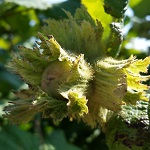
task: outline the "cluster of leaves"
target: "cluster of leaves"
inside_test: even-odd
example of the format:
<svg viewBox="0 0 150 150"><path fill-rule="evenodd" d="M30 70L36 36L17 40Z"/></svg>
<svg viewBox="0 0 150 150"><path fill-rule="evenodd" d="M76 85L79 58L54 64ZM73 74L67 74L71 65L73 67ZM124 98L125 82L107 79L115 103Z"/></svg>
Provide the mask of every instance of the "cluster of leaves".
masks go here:
<svg viewBox="0 0 150 150"><path fill-rule="evenodd" d="M76 8L80 6L80 2L71 0L66 2L59 5L55 5L51 8L48 7L51 6L44 1L36 2L35 0L33 6L33 2L27 2L14 0L10 0L2 2L1 17L3 22L0 26L1 26L2 37L0 40L2 44L2 48L8 50L15 49L17 43L23 42L27 40L31 41L31 37L37 33L37 29L41 26L41 19L49 17L54 18L60 19L60 16L64 17L60 8L61 7L65 9L70 8L69 12L70 11L73 13ZM140 144L142 139L138 141L137 130L136 126L138 126L142 119L142 115L145 115L147 108L147 104L141 102L137 107L124 108L125 110L129 109L129 115L131 112L131 116L122 115L116 116L110 120L106 134L107 142L110 149L120 148L119 143L122 147L122 142L125 141L125 145L124 149L131 149L132 145L136 150ZM36 150L37 149L76 149L81 149L69 144L65 140L64 134L60 131L55 130L51 135L45 132L45 137L41 143L38 138L25 132L20 131L16 128L4 127L6 128L2 128L1 141L4 141L8 134L12 135L8 141L10 143L2 143L1 145L5 147L9 144L8 149L17 149L21 146L25 149L30 149L34 146ZM92 17L99 20L103 20L101 22L104 29L103 35L104 39L111 39L104 41L106 47L101 46L101 48L107 50L108 54L113 57L118 56L119 52L118 49L122 41L122 35L120 31L120 25L115 24L111 24L111 31L107 25L112 22L112 17L105 13L103 8L102 1L95 1L95 3L88 1L83 0L82 3L86 4L88 10ZM67 135L67 138L75 144L79 146L83 149L96 149L100 147L107 150L107 148L103 142L103 137L96 134L95 130L89 130L85 131L82 127L82 125L78 125L79 129L72 130L77 127L75 127L76 123L73 122L75 125L71 125L71 133L69 133L68 128L62 127ZM0 73L2 76L1 81L7 81L0 84L1 88L0 92L4 94L11 89L17 89L22 84L15 77L5 70L4 66L5 62L8 57L6 51L2 49L2 59L5 57L4 61L2 60L2 71ZM114 5L110 4L108 0L106 0L105 7L105 11L109 12L111 15L117 17L116 22L120 22L120 17L122 17L124 13L124 7L128 1L123 1L122 5ZM139 27L144 25L145 33L147 33L148 28L145 26L150 22L141 19L142 22L137 22L131 18L126 18L135 24L132 26L130 34L126 36L127 40L134 36L134 37L138 37ZM143 9L145 13L140 14L141 11L138 11L138 7L147 5L148 1L143 2L139 0L138 2L130 2L130 4L135 11L138 16L143 17L149 13L147 9ZM125 44L127 43L123 43L120 56L124 58L129 56L131 53L138 54L138 56L146 55L134 50L130 51L126 51ZM27 141L19 136L19 131L24 135L26 135L27 139L35 139L34 145L31 144L27 145L22 141ZM142 124L142 127L137 129L143 131L143 138L146 137L145 134L148 130L141 130L148 126L148 122ZM111 128L112 121L117 124L116 126L121 123L124 128L122 129ZM46 120L47 121L40 124L44 125L44 123L48 124L55 129L56 126ZM134 135L126 135L125 130L131 130ZM72 49L71 45L69 42L62 46ZM147 38L148 38L148 34L144 34L141 31L139 34ZM20 145L13 140L14 138L20 139ZM59 34L54 37L60 42L61 40ZM135 125L134 127L129 125L125 126L126 122L127 123ZM32 128L35 128L39 125L35 124L28 131ZM57 138L58 135L62 135L62 139ZM94 7L95 13L92 8L92 4L95 5ZM71 123L66 123L67 127L70 126ZM148 116L146 115L144 121L148 119ZM45 130L48 128L48 125L44 126ZM67 6L74 6L74 10L72 8ZM119 11L115 12L117 6ZM8 74L3 76L3 72ZM59 140L60 147L57 145ZM139 114L138 116L134 116L134 114ZM84 130L87 136L84 136ZM18 24L23 21L22 25ZM14 17L8 17L12 15L12 13ZM88 58L91 54L87 54ZM138 107L142 104L142 108ZM141 109L143 111L136 112ZM40 132L41 128L37 130ZM114 143L111 142L115 139ZM95 9L97 5L98 9ZM42 11L43 8L46 11ZM132 110L135 110L133 114ZM119 136L123 134L123 137ZM111 11L114 13L112 15ZM33 24L36 22L35 26ZM13 103L18 103L14 101ZM62 126L57 126L57 128ZM101 145L96 144L100 143ZM27 143L31 143L30 141Z"/></svg>
<svg viewBox="0 0 150 150"><path fill-rule="evenodd" d="M37 37L37 32L43 24L43 19L50 18L60 19L66 17L66 16L62 8L69 11L73 14L77 8L81 6L80 0L70 0L61 3L50 5L45 2L44 6L42 1L34 1L34 6L32 1L28 1L24 4L25 1L19 1L13 0L8 2L7 0L0 1L0 16L1 20L0 25L0 31L1 35L0 40L0 62L1 66L0 73L0 94L1 92L0 100L0 115L1 113L0 121L1 129L0 144L2 149L10 149L14 150L22 148L27 150L32 149L46 150L47 149L51 150L55 149L59 150L82 149L92 149L98 147L102 147L102 149L107 149L104 140L104 135L100 134L100 130L91 129L83 124L75 121L71 122L65 119L61 124L54 123L49 119L40 121L41 117L37 116L33 121L27 124L15 127L16 126L10 124L6 119L2 118L2 110L6 102L8 102L8 98L15 101L10 92L12 89L16 90L20 88L23 83L18 77L7 71L5 65L10 59L10 54L13 50L15 53L17 49L17 45L25 45L30 47L33 43L34 36ZM42 4L43 9L40 8Z"/></svg>
<svg viewBox="0 0 150 150"><path fill-rule="evenodd" d="M131 150L129 149L136 150L148 150L150 141L149 140L149 123L147 110L148 106L148 103L146 102L139 101L135 106L129 105L131 106L124 106L122 110L119 114L116 114L112 117L107 125L106 132L106 139L108 144L106 145L109 145L109 149L113 149L118 150L120 149L125 150ZM113 127L112 125L113 123Z"/></svg>
<svg viewBox="0 0 150 150"><path fill-rule="evenodd" d="M43 23L43 19L51 17L54 18L58 18L65 17L65 14L62 9L63 8L73 13L77 7L80 7L80 0L71 0L61 3L51 5L47 0L43 0L39 2L38 0L33 1L29 1L7 0L3 0L0 4L0 21L1 19L0 28L0 60L1 80L0 80L2 84L0 86L0 95L5 95L7 96L10 91L9 89L14 89L14 90L18 89L21 85L22 83L13 75L7 72L4 66L9 59L10 59L9 56L12 50L16 52L18 43L19 44L27 45L29 46L33 45L33 40L37 35L37 31L39 30Z"/></svg>
<svg viewBox="0 0 150 150"><path fill-rule="evenodd" d="M5 111L9 114L4 115L16 123L28 122L36 112L44 112L44 118L49 116L57 120L61 120L67 116L72 117L79 120L82 115L86 123L94 127L100 118L98 114L100 108L102 107L114 111L120 110L123 103L130 103L135 104L139 99L143 100L147 100L144 91L148 89L146 85L141 84L140 82L145 81L150 77L148 76L140 76L140 72L146 73L149 62L149 57L143 60L136 60L133 56L126 60L120 61L115 60L106 56L107 51L114 53L114 49L118 50L120 43L115 41L118 37L121 38L119 30L115 26L111 27L110 35L113 37L109 45L105 44L106 36L103 40L103 33L106 29L102 27L100 20L95 23L84 7L76 10L74 17L69 12L65 12L69 18L58 21L53 19L46 20L47 26L43 26L43 32L49 34L53 34L65 49L69 49L69 52L61 48L61 47L52 36L48 39L41 34L38 34L41 42L38 42L38 47L31 49L25 47L19 46L20 51L17 57L14 56L9 67L23 78L26 83L30 85L28 90L22 91L17 94L21 100L16 102L13 103L14 105L6 107ZM42 94L39 89L40 89L46 93ZM84 117L84 113L89 115ZM92 96L88 94L92 92ZM90 64L86 63L90 61ZM39 70L36 70L37 66ZM30 98L32 94L33 98ZM26 101L22 100L22 99L28 100ZM82 54L86 57L84 58ZM22 113L23 110L24 116Z"/></svg>
<svg viewBox="0 0 150 150"><path fill-rule="evenodd" d="M63 148L63 150L70 150L68 149L75 150L79 150L81 149L77 147L72 144L68 143L66 140L64 132L60 129L57 129L48 133L44 140L44 143L43 143L41 138L35 135L24 131L20 129L15 126L5 126L1 132L0 132L1 134L0 139L1 149L12 150L20 149L31 150L51 150L58 149L58 150ZM58 141L60 141L59 143L58 145Z"/></svg>

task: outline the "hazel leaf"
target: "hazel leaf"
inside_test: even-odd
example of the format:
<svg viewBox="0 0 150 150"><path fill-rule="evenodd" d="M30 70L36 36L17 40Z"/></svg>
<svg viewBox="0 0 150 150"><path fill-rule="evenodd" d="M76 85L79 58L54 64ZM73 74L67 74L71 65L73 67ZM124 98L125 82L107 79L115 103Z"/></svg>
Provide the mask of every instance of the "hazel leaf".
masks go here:
<svg viewBox="0 0 150 150"><path fill-rule="evenodd" d="M145 96L143 92L137 92L127 91L127 92L124 97L123 100L124 101L128 104L135 105L136 105L137 100L139 100L148 101L148 97Z"/></svg>
<svg viewBox="0 0 150 150"><path fill-rule="evenodd" d="M148 57L146 57L143 61L142 59L138 60L137 60L131 64L130 65L126 70L128 70L128 71L133 73L136 74L141 73L139 72L146 73L147 72L147 68L150 63L150 56Z"/></svg>

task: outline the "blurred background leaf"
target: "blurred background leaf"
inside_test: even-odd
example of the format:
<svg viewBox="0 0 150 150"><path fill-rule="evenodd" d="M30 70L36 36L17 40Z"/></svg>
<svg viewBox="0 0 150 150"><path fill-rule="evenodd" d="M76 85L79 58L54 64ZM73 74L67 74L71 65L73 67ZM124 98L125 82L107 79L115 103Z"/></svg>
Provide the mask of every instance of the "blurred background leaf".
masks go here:
<svg viewBox="0 0 150 150"><path fill-rule="evenodd" d="M134 0L131 0L130 5L133 9L134 11L135 16L137 16L141 18L143 18L148 15L150 14L149 5L150 5L150 1L148 0L138 0L134 2L131 2Z"/></svg>
<svg viewBox="0 0 150 150"><path fill-rule="evenodd" d="M3 128L1 128L0 135L0 149L3 150L1 149L10 150L17 150L21 149L26 150L38 150L39 148L39 142L40 144L38 137L32 134L22 130L15 126L3 126Z"/></svg>
<svg viewBox="0 0 150 150"><path fill-rule="evenodd" d="M18 0L3 0L7 3L14 3L18 5L23 6L27 8L42 9L40 10L47 9L51 6L51 5L49 1L47 0L39 0L41 1L37 0L31 0L33 1L27 0L20 0L22 1Z"/></svg>
<svg viewBox="0 0 150 150"><path fill-rule="evenodd" d="M45 143L46 146L47 144L47 147L54 147L55 150L81 150L81 149L73 145L68 143L66 140L65 136L64 131L63 131L59 129L60 130L54 130L51 134L47 135Z"/></svg>
<svg viewBox="0 0 150 150"><path fill-rule="evenodd" d="M124 41L121 48L121 57L129 57L129 55L133 54L137 56L139 58L143 58L150 54L149 50L150 48L150 16L150 12L148 8L150 1L146 0L142 1L143 0L138 0L136 1L130 0L129 7L127 11L126 10L125 25L123 29L124 39Z"/></svg>

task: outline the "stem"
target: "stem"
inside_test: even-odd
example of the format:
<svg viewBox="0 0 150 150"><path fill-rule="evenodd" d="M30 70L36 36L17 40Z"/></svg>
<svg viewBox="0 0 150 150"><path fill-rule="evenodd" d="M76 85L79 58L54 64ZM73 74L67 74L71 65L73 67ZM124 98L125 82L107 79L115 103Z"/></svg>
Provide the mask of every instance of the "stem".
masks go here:
<svg viewBox="0 0 150 150"><path fill-rule="evenodd" d="M39 114L35 117L34 122L34 131L37 135L38 134L40 141L41 144L45 143L44 142L44 138L41 126L41 115Z"/></svg>

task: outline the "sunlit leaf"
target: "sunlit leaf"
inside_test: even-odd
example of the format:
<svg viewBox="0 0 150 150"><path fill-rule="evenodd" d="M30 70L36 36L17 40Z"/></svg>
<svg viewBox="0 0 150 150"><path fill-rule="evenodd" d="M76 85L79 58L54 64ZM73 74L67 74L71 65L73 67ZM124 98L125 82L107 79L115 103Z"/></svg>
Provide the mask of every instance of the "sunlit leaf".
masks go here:
<svg viewBox="0 0 150 150"><path fill-rule="evenodd" d="M137 61L136 61L130 65L130 66L127 70L130 72L132 72L136 74L136 73L140 73L141 72L146 73L147 72L147 68L150 63L150 56L148 57L147 57L143 60L141 59Z"/></svg>
<svg viewBox="0 0 150 150"><path fill-rule="evenodd" d="M109 15L105 13L103 5L104 4L102 0L95 0L94 2L91 0L82 0L82 4L84 4L87 9L89 13L92 17L92 18L96 20L97 18L100 22L101 20L101 22L103 26L104 27L108 26L108 23L109 25L112 21L112 17Z"/></svg>
<svg viewBox="0 0 150 150"><path fill-rule="evenodd" d="M142 0L135 0L137 1L134 0L130 0L129 5L131 7L133 7L139 4Z"/></svg>
<svg viewBox="0 0 150 150"><path fill-rule="evenodd" d="M102 25L105 29L104 35L107 37L109 33L109 25L112 21L112 18L109 14L105 13L104 6L103 8L104 3L103 0L95 0L94 2L91 0L82 0L82 4L85 5L85 6L87 9L92 18L96 20L97 18L101 23Z"/></svg>
<svg viewBox="0 0 150 150"><path fill-rule="evenodd" d="M2 38L0 38L0 48L3 49L8 49L10 45L10 43L4 39Z"/></svg>

